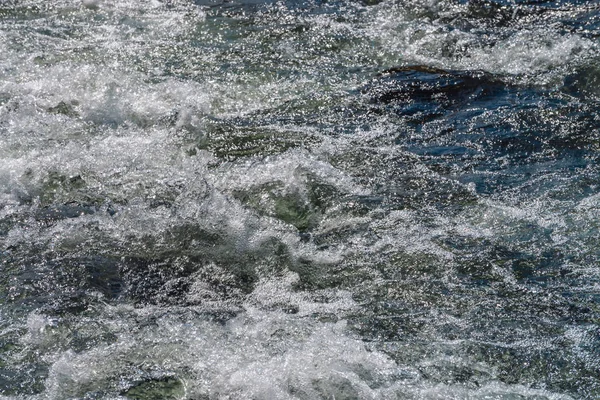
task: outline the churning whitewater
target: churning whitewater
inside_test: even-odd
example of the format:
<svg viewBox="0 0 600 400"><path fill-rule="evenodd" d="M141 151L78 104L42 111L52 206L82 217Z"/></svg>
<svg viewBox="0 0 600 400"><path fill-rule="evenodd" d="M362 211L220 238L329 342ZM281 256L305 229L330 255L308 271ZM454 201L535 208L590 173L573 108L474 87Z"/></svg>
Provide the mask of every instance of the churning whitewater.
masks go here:
<svg viewBox="0 0 600 400"><path fill-rule="evenodd" d="M129 0L0 0L0 398L25 400L402 399L598 399L600 393L600 6L592 0L307 0Z"/></svg>

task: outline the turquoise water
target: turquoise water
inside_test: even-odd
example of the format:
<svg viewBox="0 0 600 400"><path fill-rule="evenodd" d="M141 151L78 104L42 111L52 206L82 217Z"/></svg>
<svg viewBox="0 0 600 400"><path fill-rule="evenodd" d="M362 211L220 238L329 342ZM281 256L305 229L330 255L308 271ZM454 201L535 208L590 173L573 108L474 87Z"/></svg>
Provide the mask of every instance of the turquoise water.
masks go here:
<svg viewBox="0 0 600 400"><path fill-rule="evenodd" d="M15 399L600 399L600 8L592 1L220 1L0 0L0 398Z"/></svg>

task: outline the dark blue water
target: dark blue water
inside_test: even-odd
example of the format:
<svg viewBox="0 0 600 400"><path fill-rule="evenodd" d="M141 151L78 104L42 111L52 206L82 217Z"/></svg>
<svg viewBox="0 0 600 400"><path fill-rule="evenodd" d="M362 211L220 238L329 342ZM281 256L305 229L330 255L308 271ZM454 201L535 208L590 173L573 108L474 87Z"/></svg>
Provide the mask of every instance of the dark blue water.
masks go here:
<svg viewBox="0 0 600 400"><path fill-rule="evenodd" d="M0 398L18 399L600 399L600 81L600 6L592 1L211 1L50 1L0 0Z"/></svg>

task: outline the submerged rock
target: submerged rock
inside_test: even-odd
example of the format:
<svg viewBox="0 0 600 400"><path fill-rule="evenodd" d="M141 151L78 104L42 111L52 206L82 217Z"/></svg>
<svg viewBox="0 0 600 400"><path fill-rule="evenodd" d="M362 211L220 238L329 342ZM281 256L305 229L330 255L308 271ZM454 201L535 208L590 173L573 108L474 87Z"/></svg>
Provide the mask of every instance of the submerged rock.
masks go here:
<svg viewBox="0 0 600 400"><path fill-rule="evenodd" d="M36 220L46 222L50 222L64 219L75 218L81 216L94 214L96 211L95 207L91 205L80 204L76 202L71 202L66 204L53 205L45 207L37 211L35 215Z"/></svg>
<svg viewBox="0 0 600 400"><path fill-rule="evenodd" d="M79 117L79 114L74 107L80 104L76 101L72 101L68 103L61 100L56 106L48 108L48 112L55 114L61 114L70 117Z"/></svg>
<svg viewBox="0 0 600 400"><path fill-rule="evenodd" d="M30 258L21 258L21 263L0 280L0 302L13 305L24 310L36 309L48 315L72 315L85 311L89 305L102 301L109 301L116 300L121 294L123 284L119 269L119 262L112 258L98 255L80 256L56 256L52 259L47 257L40 259L34 256ZM12 257L20 257L16 252ZM7 260L11 259L10 255Z"/></svg>
<svg viewBox="0 0 600 400"><path fill-rule="evenodd" d="M140 382L127 390L123 393L128 399L137 400L175 400L182 399L185 395L185 389L183 383L178 379L174 377L166 377L158 379L150 379Z"/></svg>
<svg viewBox="0 0 600 400"><path fill-rule="evenodd" d="M593 66L581 68L564 78L564 82L563 91L569 94L577 97L592 98L598 98L600 95L600 69Z"/></svg>
<svg viewBox="0 0 600 400"><path fill-rule="evenodd" d="M92 10L96 10L99 9L100 5L100 0L83 0L82 3L84 7Z"/></svg>
<svg viewBox="0 0 600 400"><path fill-rule="evenodd" d="M295 172L296 183L292 185L288 182L279 181L255 186L242 190L235 190L234 195L241 203L262 215L267 215L278 219L295 227L298 231L303 233L314 229L328 209L338 202L342 194L340 190L311 172L298 168Z"/></svg>
<svg viewBox="0 0 600 400"><path fill-rule="evenodd" d="M479 97L490 95L502 90L505 85L500 78L489 73L477 70L473 71L447 70L421 65L390 68L379 74L375 81L364 90L369 96L372 104L410 103L414 105L412 111L417 112L423 108L415 105L424 102L433 103L444 108L460 105ZM408 108L405 112L411 112Z"/></svg>
<svg viewBox="0 0 600 400"><path fill-rule="evenodd" d="M214 122L207 125L208 135L198 144L198 148L205 148L220 159L231 161L247 157L261 157L280 154L290 149L307 146L318 143L318 138L303 133L286 130L281 130L260 126L252 126L250 122L238 121L240 124L231 124L220 122Z"/></svg>

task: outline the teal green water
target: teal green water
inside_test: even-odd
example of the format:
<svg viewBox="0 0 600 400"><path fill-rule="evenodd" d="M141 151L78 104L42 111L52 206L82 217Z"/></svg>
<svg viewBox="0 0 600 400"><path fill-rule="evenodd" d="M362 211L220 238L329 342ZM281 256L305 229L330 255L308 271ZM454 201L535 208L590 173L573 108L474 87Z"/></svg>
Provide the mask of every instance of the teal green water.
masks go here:
<svg viewBox="0 0 600 400"><path fill-rule="evenodd" d="M589 1L306 1L50 1L0 0L0 391L3 399L594 399L600 397L600 173L599 64L600 8Z"/></svg>

